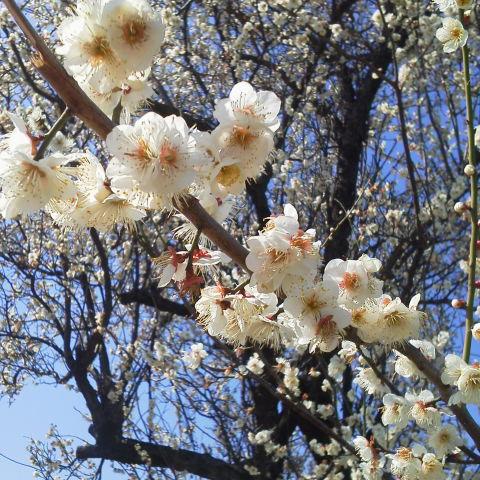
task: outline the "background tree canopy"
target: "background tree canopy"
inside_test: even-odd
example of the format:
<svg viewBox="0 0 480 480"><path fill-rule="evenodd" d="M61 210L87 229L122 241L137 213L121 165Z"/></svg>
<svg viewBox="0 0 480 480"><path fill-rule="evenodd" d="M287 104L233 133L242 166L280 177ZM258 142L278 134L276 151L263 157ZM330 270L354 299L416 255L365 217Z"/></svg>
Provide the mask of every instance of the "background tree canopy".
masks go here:
<svg viewBox="0 0 480 480"><path fill-rule="evenodd" d="M113 123L75 90L77 84L53 62L59 44L58 26L75 13L76 1L19 1L5 0L0 9L0 130L3 135L14 129L7 112L16 112L41 142L69 106L50 147L64 153L91 151L105 167L111 157L103 141L117 121L132 124L148 112L179 116L200 132L211 132L219 125L213 115L217 100L227 98L234 85L246 80L257 90L272 91L282 100L274 149L264 167L234 199L232 210L220 230L193 197L172 209L150 208L134 230L120 224L103 233L94 228L71 231L44 211L0 221L0 394L15 400L27 383L51 383L74 389L85 402L84 418L92 435L90 445L70 440L57 431L30 447L38 479L101 479L104 462L114 462L128 479L210 478L215 480L278 479L476 479L480 474L479 390L474 391L477 405L446 405L454 390L442 376L446 354L462 355L466 310L452 307L470 298L467 283L471 211L475 221L476 207L470 199L472 178L463 173L469 154L461 51L468 48L473 112L477 112L479 27L476 3L460 16L468 32L468 46L447 54L434 36L446 16L458 17L457 2L341 0L149 1L154 10L162 12L166 37L147 74L151 97L136 110L110 113ZM427 314L417 338L432 342L419 349L405 340L388 346L363 341L352 328L343 333L346 344L326 353L287 343L277 348L268 342L247 342L240 346L205 331L194 310L202 288L219 282L232 289L248 279L244 264L248 237L256 236L287 203L296 206L301 230L313 229L320 244L321 272L332 259L358 259L363 253L380 260L383 290L407 303L419 292L419 309ZM233 259L205 273L204 284L185 289L174 283L159 287L158 257L170 247L189 252L188 242L175 234L175 229L191 222L214 242L196 237L205 246L223 251ZM403 397L426 390L433 392L433 398L405 400L439 412L453 446L443 453L434 447L436 431L422 427L414 415L399 429L385 421L386 392ZM423 462L420 471L409 476L390 467L401 459L407 463ZM51 60L22 21L22 15L50 48ZM471 368L478 369L479 349L474 344L470 358ZM414 444L423 444L436 460L415 451ZM436 467L444 457L443 474ZM465 442L454 444L458 432ZM468 304L470 317L476 305Z"/></svg>

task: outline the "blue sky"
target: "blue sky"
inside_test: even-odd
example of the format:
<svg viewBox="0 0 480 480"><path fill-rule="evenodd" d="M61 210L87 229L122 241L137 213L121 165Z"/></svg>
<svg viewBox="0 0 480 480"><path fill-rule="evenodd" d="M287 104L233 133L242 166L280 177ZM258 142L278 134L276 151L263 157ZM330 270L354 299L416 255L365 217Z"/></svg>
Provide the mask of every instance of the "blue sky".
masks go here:
<svg viewBox="0 0 480 480"><path fill-rule="evenodd" d="M42 385L28 385L11 405L5 398L0 401L0 417L2 421L2 433L0 437L0 454L7 456L16 461L28 464L28 453L26 449L30 437L43 440L52 423L57 425L60 432L69 435L74 435L86 440L92 440L87 431L88 426L79 413L85 411L84 405L80 395L64 388ZM0 478L7 480L31 480L33 476L33 469L17 464L0 456ZM121 477L112 473L106 473L102 479L107 480L121 479Z"/></svg>

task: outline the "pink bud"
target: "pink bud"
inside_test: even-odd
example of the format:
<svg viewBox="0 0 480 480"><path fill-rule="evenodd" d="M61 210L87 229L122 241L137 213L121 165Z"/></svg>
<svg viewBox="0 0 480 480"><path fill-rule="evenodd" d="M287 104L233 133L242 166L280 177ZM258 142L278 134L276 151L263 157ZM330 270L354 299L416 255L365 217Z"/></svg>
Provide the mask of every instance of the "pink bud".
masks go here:
<svg viewBox="0 0 480 480"><path fill-rule="evenodd" d="M466 304L465 300L457 299L453 299L451 303L452 307L458 309L465 308Z"/></svg>

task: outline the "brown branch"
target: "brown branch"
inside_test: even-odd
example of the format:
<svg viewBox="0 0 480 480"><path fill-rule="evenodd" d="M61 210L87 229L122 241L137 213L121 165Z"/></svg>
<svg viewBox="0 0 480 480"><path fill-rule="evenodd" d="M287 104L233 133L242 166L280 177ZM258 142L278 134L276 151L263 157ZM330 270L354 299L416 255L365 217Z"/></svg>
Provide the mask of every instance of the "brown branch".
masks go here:
<svg viewBox="0 0 480 480"><path fill-rule="evenodd" d="M143 465L148 464L155 467L168 468L178 471L187 471L195 475L212 480L252 480L251 476L239 466L233 465L207 454L181 449L176 449L166 446L128 439L104 445L88 445L77 447L77 459L101 458L128 464L138 464ZM146 453L146 457L142 455L142 451Z"/></svg>
<svg viewBox="0 0 480 480"><path fill-rule="evenodd" d="M63 100L73 113L79 117L87 126L93 130L104 140L111 131L115 125L93 102L83 91L74 80L66 71L38 34L13 0L3 0L8 10L31 44L36 49L37 54L34 65ZM245 248L203 209L196 198L186 194L180 201L176 202L176 208L214 243L236 263L246 269L245 264L245 259L248 252Z"/></svg>
<svg viewBox="0 0 480 480"><path fill-rule="evenodd" d="M189 311L187 307L180 303L174 302L165 298L160 295L160 289L152 286L149 288L142 288L120 293L119 298L120 302L125 305L132 303L137 303L152 307L154 307L160 311L183 316L189 316Z"/></svg>
<svg viewBox="0 0 480 480"><path fill-rule="evenodd" d="M111 131L114 126L113 122L89 99L76 82L65 70L58 60L38 34L17 5L14 0L3 0L5 5L31 45L36 50L32 63L70 109L76 115L103 138Z"/></svg>
<svg viewBox="0 0 480 480"><path fill-rule="evenodd" d="M408 343L406 343L397 348L397 350L411 360L416 366L437 388L443 400L447 403L454 390L442 382L440 374L433 365L419 350ZM452 405L448 407L456 417L473 440L480 450L480 427L468 411L465 405Z"/></svg>
<svg viewBox="0 0 480 480"><path fill-rule="evenodd" d="M396 347L397 351L406 356L409 360L413 362L416 366L437 388L443 401L448 404L450 396L454 393L454 389L444 384L441 379L441 375L430 360L423 355L420 350L414 347L410 343L406 342ZM469 413L465 405L451 405L449 408L473 440L478 448L480 448L480 427ZM363 344L356 332L355 328L349 328L346 337L357 344Z"/></svg>

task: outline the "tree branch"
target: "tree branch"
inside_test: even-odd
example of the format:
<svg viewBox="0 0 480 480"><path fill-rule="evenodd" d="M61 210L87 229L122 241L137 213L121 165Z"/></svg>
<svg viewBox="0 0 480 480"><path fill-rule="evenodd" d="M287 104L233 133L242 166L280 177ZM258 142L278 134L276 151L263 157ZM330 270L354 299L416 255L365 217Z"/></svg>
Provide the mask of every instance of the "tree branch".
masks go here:
<svg viewBox="0 0 480 480"><path fill-rule="evenodd" d="M171 313L178 315L185 316L189 316L189 311L186 306L172 301L165 298L160 295L160 289L152 286L149 288L142 288L120 293L119 298L121 303L125 305L132 303L137 303L152 307L154 307L160 311Z"/></svg>
<svg viewBox="0 0 480 480"><path fill-rule="evenodd" d="M37 51L37 57L33 63L40 72L64 101L74 114L78 116L87 126L93 130L104 140L111 131L115 125L93 102L83 91L74 80L66 71L38 34L13 0L3 0L7 8L31 44ZM174 205L184 216L194 224L197 229L201 229L204 234L236 263L246 269L245 259L248 252L244 247L204 210L196 198L186 195Z"/></svg>
<svg viewBox="0 0 480 480"><path fill-rule="evenodd" d="M101 458L128 464L148 464L155 467L166 468L178 471L185 471L201 477L213 480L249 480L253 478L242 468L206 454L182 449L176 449L166 446L128 439L124 439L120 442L104 445L86 445L78 447L76 454L78 459Z"/></svg>

